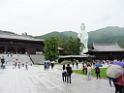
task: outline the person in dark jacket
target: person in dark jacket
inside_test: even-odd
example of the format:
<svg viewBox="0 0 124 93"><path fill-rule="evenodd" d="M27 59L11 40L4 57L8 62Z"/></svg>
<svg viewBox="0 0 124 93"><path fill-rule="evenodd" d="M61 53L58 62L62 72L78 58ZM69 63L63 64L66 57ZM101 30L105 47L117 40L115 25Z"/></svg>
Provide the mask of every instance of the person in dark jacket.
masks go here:
<svg viewBox="0 0 124 93"><path fill-rule="evenodd" d="M65 63L62 68L64 71L65 67Z"/></svg>
<svg viewBox="0 0 124 93"><path fill-rule="evenodd" d="M52 70L55 64L53 63L51 63L51 68Z"/></svg>
<svg viewBox="0 0 124 93"><path fill-rule="evenodd" d="M96 66L95 71L97 79L98 79L102 78L100 76L100 69L101 68L97 67Z"/></svg>
<svg viewBox="0 0 124 93"><path fill-rule="evenodd" d="M66 68L67 74L67 83L71 83L71 79L72 69L68 63Z"/></svg>
<svg viewBox="0 0 124 93"><path fill-rule="evenodd" d="M5 62L4 56L2 56L1 61L1 68L4 68L4 65L3 65Z"/></svg>

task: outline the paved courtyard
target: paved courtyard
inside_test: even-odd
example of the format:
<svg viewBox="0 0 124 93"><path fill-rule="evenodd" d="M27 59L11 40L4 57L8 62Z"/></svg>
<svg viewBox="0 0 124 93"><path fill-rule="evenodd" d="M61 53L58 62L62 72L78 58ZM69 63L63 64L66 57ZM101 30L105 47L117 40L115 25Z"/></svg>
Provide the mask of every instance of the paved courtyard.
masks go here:
<svg viewBox="0 0 124 93"><path fill-rule="evenodd" d="M74 74L72 76L72 82L71 84L63 83L62 80L61 75L61 71L60 66L56 66L53 70L49 69L50 70L44 70L42 66L33 65L31 68L30 66L28 70L25 70L25 68L18 69L18 68L15 69L11 66L7 66L5 70L0 69L0 93L114 93L114 87L110 87L108 83L108 80L96 80L96 78L92 78L92 80L90 81L87 80L85 76L82 76Z"/></svg>

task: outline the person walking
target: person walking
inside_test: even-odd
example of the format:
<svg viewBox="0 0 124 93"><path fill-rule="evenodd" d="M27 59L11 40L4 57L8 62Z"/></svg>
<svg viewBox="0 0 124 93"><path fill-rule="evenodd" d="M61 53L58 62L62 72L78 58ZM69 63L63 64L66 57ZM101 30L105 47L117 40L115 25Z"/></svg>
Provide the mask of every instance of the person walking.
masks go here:
<svg viewBox="0 0 124 93"><path fill-rule="evenodd" d="M48 69L47 68L47 64L48 63L44 62L44 70Z"/></svg>
<svg viewBox="0 0 124 93"><path fill-rule="evenodd" d="M108 77L109 83L109 84L112 88L112 78Z"/></svg>
<svg viewBox="0 0 124 93"><path fill-rule="evenodd" d="M18 69L19 67L19 62L17 58L14 62L15 69L18 65Z"/></svg>
<svg viewBox="0 0 124 93"><path fill-rule="evenodd" d="M74 68L74 60L72 63L72 67Z"/></svg>
<svg viewBox="0 0 124 93"><path fill-rule="evenodd" d="M76 60L76 69L78 69L78 60Z"/></svg>
<svg viewBox="0 0 124 93"><path fill-rule="evenodd" d="M28 70L28 62L26 62L25 65L25 69Z"/></svg>
<svg viewBox="0 0 124 93"><path fill-rule="evenodd" d="M67 72L65 68L63 68L62 71L62 76L63 82L66 82L66 78Z"/></svg>
<svg viewBox="0 0 124 93"><path fill-rule="evenodd" d="M62 68L63 70L66 69L65 64L64 64Z"/></svg>
<svg viewBox="0 0 124 93"><path fill-rule="evenodd" d="M115 89L115 93L124 93L124 75L121 76L114 80Z"/></svg>
<svg viewBox="0 0 124 93"><path fill-rule="evenodd" d="M71 85L71 79L72 69L68 63L66 68L67 72L67 83L70 83Z"/></svg>
<svg viewBox="0 0 124 93"><path fill-rule="evenodd" d="M21 65L19 61L18 64L18 69L20 69Z"/></svg>
<svg viewBox="0 0 124 93"><path fill-rule="evenodd" d="M92 69L90 64L88 64L87 67L87 79L90 80L91 80L91 73Z"/></svg>
<svg viewBox="0 0 124 93"><path fill-rule="evenodd" d="M83 74L86 74L87 76L87 67L86 63L83 63Z"/></svg>
<svg viewBox="0 0 124 93"><path fill-rule="evenodd" d="M1 61L1 68L4 68L5 59L4 56L2 56Z"/></svg>
<svg viewBox="0 0 124 93"><path fill-rule="evenodd" d="M52 61L50 65L51 65L51 68L52 70L55 64L54 63L56 62Z"/></svg>
<svg viewBox="0 0 124 93"><path fill-rule="evenodd" d="M102 78L100 76L100 69L101 68L97 67L96 66L95 71L97 79L98 79Z"/></svg>

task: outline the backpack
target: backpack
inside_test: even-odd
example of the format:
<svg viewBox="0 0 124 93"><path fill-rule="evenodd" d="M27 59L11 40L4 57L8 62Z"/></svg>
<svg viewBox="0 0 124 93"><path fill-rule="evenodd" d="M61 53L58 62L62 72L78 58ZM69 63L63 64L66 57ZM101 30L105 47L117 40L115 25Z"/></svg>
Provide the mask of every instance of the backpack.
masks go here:
<svg viewBox="0 0 124 93"><path fill-rule="evenodd" d="M121 76L117 78L115 83L118 85L122 85L120 86L124 85L124 80L123 79L124 77L122 76Z"/></svg>
<svg viewBox="0 0 124 93"><path fill-rule="evenodd" d="M73 72L71 68L71 66L68 71L70 74Z"/></svg>
<svg viewBox="0 0 124 93"><path fill-rule="evenodd" d="M96 68L96 73L99 73L100 71L100 69L98 68Z"/></svg>
<svg viewBox="0 0 124 93"><path fill-rule="evenodd" d="M1 60L1 63L4 63L5 61L3 57Z"/></svg>

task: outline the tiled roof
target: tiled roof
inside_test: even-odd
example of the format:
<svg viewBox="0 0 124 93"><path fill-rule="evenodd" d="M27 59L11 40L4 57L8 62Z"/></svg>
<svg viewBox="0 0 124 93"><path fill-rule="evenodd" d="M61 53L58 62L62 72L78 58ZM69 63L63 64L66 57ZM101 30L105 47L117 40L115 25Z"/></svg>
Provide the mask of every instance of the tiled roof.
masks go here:
<svg viewBox="0 0 124 93"><path fill-rule="evenodd" d="M38 39L36 39L32 37L28 36L19 35L15 34L2 34L1 32L0 36L0 40L1 38L6 39L14 39L19 40L32 41L42 41L44 40Z"/></svg>
<svg viewBox="0 0 124 93"><path fill-rule="evenodd" d="M99 51L97 52L104 51L104 52L111 51L115 52L118 51L124 51L124 49L119 46L118 43L104 44L93 43L93 49L90 51Z"/></svg>

